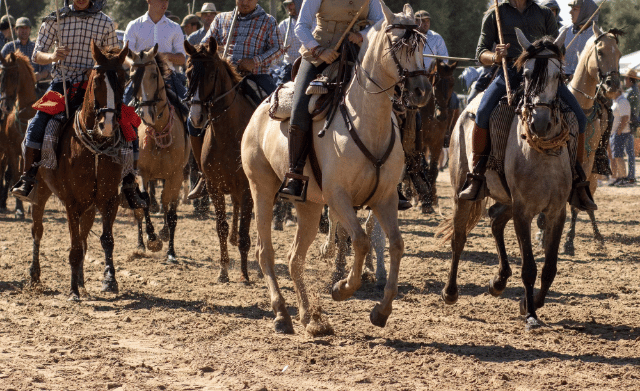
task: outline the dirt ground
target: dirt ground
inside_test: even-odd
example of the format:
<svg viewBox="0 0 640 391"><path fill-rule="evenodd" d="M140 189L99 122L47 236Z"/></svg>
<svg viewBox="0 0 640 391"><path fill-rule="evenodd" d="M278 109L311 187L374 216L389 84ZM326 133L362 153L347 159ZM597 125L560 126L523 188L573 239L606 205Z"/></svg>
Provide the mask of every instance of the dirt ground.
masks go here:
<svg viewBox="0 0 640 391"><path fill-rule="evenodd" d="M256 277L258 262L250 261L251 284L241 284L238 261L231 271L231 283L217 284L218 244L214 220L200 221L193 218L191 205L180 206L176 247L178 265L164 263L163 252L142 254L135 251L137 231L130 214L120 213L115 225L115 263L121 292L117 295L100 293L103 264L99 224L94 225L85 266L87 297L79 302L67 302L70 279L68 256L69 239L64 210L58 201L49 200L42 249L42 287L29 288L28 269L31 257L30 219L16 222L11 214L0 215L0 390L396 390L434 389L443 390L640 390L640 288L638 247L640 243L640 188L600 188L597 194L599 226L607 241L605 250L595 245L587 215L579 215L575 257L560 255L558 273L545 306L537 312L546 327L527 333L517 305L524 292L519 276L521 261L512 225L507 226L507 247L514 273L501 299L487 293L488 281L497 269L497 257L487 218L472 232L461 262L459 277L460 300L450 307L439 298L448 272L450 245L438 246L434 238L435 227L451 212L448 173L440 174L440 214L423 216L416 207L399 215L406 248L401 267L398 298L384 330L369 323L369 311L383 294L369 281L347 302L333 302L326 289L333 268L320 258L319 245L324 237L319 235L309 251L306 278L336 332L333 336L313 338L307 335L298 321L294 319L295 335L277 335L273 330L273 318L264 281ZM279 280L292 315L297 314L295 296L284 259L296 227L288 227L274 235ZM539 271L544 255L536 249ZM239 261L237 249L231 248L232 259ZM257 235L252 225L252 243Z"/></svg>

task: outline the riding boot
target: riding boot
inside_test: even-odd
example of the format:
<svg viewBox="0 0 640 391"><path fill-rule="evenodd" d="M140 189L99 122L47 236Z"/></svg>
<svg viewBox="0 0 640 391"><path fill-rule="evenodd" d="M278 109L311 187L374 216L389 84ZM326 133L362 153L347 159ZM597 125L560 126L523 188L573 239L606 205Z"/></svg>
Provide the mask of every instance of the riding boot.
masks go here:
<svg viewBox="0 0 640 391"><path fill-rule="evenodd" d="M41 156L41 150L27 147L25 149L25 159L23 173L18 181L11 189L12 196L13 195L24 202L31 202L29 198L28 198L36 183L36 179L38 168L37 164L40 160Z"/></svg>
<svg viewBox="0 0 640 391"><path fill-rule="evenodd" d="M582 211L592 211L597 210L597 206L594 201L589 186L590 184L584 171L581 164L584 158L584 151L585 137L584 133L578 135L577 152L576 161L574 165L574 179L572 183L572 187L569 200L570 205Z"/></svg>
<svg viewBox="0 0 640 391"><path fill-rule="evenodd" d="M404 196L401 190L401 188L402 184L398 184L397 189L399 200L398 205L398 209L399 211L403 211L411 208L412 206L411 202Z"/></svg>
<svg viewBox="0 0 640 391"><path fill-rule="evenodd" d="M187 199L199 199L207 194L206 187L206 179L204 178L201 161L201 157L203 142L204 137L190 136L191 144L195 160L198 166L199 172L199 177L198 181L194 187L193 187L188 195Z"/></svg>
<svg viewBox="0 0 640 391"><path fill-rule="evenodd" d="M473 201L482 200L485 196L485 185L486 179L484 175L485 173L488 160L488 155L490 151L490 143L488 130L481 128L475 123L472 136L473 172L467 174L467 178L463 187L459 194L459 199Z"/></svg>
<svg viewBox="0 0 640 391"><path fill-rule="evenodd" d="M137 184L135 175L132 173L128 173L122 180L122 192L124 195L130 208L133 209L146 208L149 204L143 199L140 191ZM137 162L134 162L134 170L138 169L137 168Z"/></svg>
<svg viewBox="0 0 640 391"><path fill-rule="evenodd" d="M309 179L303 176L304 167L311 144L311 132L305 131L296 125L291 125L289 129L289 172L285 174L285 185L280 189L279 193L300 198L302 195L305 183Z"/></svg>

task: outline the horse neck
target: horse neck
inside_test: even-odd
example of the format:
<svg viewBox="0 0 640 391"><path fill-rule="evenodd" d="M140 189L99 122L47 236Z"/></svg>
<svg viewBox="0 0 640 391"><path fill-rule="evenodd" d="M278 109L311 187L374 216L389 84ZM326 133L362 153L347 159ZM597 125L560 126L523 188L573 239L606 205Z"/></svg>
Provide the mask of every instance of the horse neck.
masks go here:
<svg viewBox="0 0 640 391"><path fill-rule="evenodd" d="M246 96L242 92L238 90L240 88L228 72L226 67L222 67L222 93L236 89L225 96L216 106L228 110L212 125L213 131L217 128L221 130L225 128L240 130L240 136L251 115L239 113L253 113L254 109ZM237 137L237 132L223 130L223 131L216 133L216 142L224 142L224 140L239 144L242 137ZM221 114L219 113L213 113L213 117Z"/></svg>
<svg viewBox="0 0 640 391"><path fill-rule="evenodd" d="M96 114L94 108L94 100L93 83L93 79L95 75L95 71L92 71L89 77L87 89L84 98L83 103L80 114L84 122L85 129L93 129L95 125Z"/></svg>
<svg viewBox="0 0 640 391"><path fill-rule="evenodd" d="M157 85L160 90L158 93L160 100L157 104L163 106L162 115L157 119L152 127L157 131L162 131L166 127L169 122L171 118L171 106L166 93L166 83L163 79L164 86ZM158 70L158 74L162 74L159 68ZM175 114L175 107L174 109L174 116Z"/></svg>
<svg viewBox="0 0 640 391"><path fill-rule="evenodd" d="M33 80L33 74L29 74L28 70L21 66L20 73L21 77L19 77L20 83L18 88L17 95L18 110L21 111L26 108L30 107L37 99L35 87L31 80ZM26 74L26 78L22 76Z"/></svg>
<svg viewBox="0 0 640 391"><path fill-rule="evenodd" d="M581 55L574 76L569 85L574 92L574 95L583 110L589 110L594 104L594 100L587 97L584 94L594 97L597 90L598 80L596 75L591 75L589 71L589 61L592 56L591 55L593 51L593 45L591 44L584 50L585 55ZM576 92L578 91L582 91L584 93Z"/></svg>

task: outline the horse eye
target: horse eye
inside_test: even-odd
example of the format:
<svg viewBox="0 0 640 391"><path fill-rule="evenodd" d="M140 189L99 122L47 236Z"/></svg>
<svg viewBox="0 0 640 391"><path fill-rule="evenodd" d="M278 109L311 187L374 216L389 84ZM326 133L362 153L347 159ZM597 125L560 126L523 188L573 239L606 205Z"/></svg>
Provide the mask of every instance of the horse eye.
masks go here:
<svg viewBox="0 0 640 391"><path fill-rule="evenodd" d="M598 50L597 52L599 56L603 56L603 51L602 50Z"/></svg>

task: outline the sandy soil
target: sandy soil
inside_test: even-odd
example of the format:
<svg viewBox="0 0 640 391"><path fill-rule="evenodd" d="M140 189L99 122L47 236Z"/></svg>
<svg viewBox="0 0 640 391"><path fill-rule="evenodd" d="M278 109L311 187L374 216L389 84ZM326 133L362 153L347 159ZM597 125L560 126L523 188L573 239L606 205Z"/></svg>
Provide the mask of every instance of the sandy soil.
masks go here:
<svg viewBox="0 0 640 391"><path fill-rule="evenodd" d="M216 284L218 249L214 220L198 221L192 217L192 206L181 206L176 245L179 264L164 264L162 253L135 252L137 230L130 215L121 213L115 225L117 278L121 287L118 295L100 293L103 262L98 223L89 239L89 253L85 263L88 296L80 302L67 302L70 274L67 258L69 242L65 216L59 201L49 201L42 250L42 287L30 289L27 271L31 256L30 221L15 221L11 215L0 215L0 390L319 390L403 390L426 389L477 390L640 390L640 290L638 246L640 242L639 188L600 188L597 194L599 227L606 239L606 249L596 247L586 215L579 216L575 257L560 255L558 274L544 307L537 312L547 327L527 333L517 304L524 292L519 277L521 261L512 225L507 226L507 247L515 273L501 299L487 294L488 281L497 268L497 255L486 219L470 235L459 273L460 299L455 306L446 306L439 296L447 274L450 255L449 245L439 247L433 237L436 226L450 213L448 174L440 175L441 215L422 216L417 208L399 215L406 249L401 268L399 294L385 329L369 324L369 312L382 293L369 281L347 302L333 302L326 290L332 267L319 258L319 243L324 239L320 234L310 249L306 277L336 333L332 336L312 339L295 320L296 335L276 335L265 282L257 278L257 262L250 262L251 284L240 283L239 261L231 271L231 283ZM275 233L277 272L291 314L297 314L295 295L283 261L295 228ZM234 261L240 258L236 248L230 249ZM535 251L541 269L542 251Z"/></svg>

